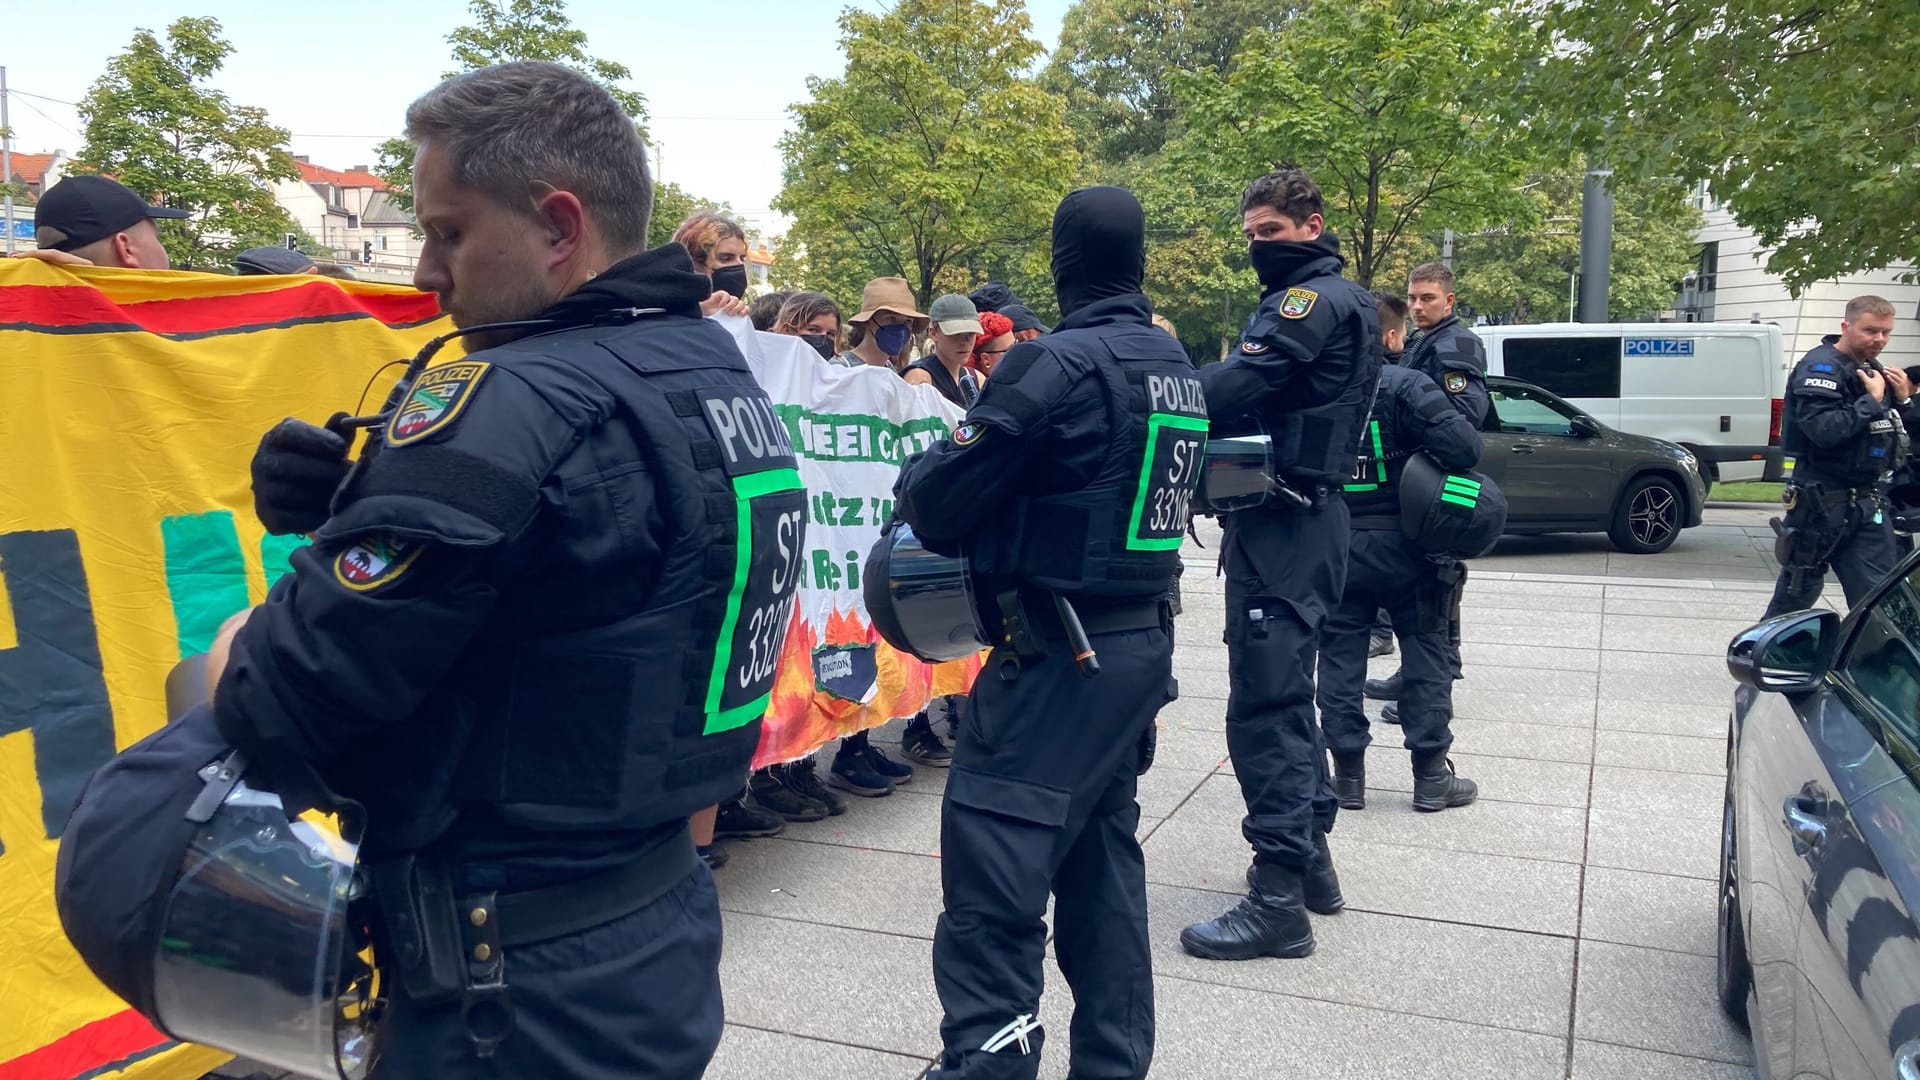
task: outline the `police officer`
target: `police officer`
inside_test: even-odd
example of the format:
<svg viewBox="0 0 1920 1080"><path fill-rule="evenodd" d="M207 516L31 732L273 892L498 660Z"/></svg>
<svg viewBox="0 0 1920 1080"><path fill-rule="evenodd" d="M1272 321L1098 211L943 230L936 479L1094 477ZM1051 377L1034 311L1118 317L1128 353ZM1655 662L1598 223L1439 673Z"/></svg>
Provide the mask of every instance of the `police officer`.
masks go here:
<svg viewBox="0 0 1920 1080"><path fill-rule="evenodd" d="M1049 890L1056 900L1054 945L1074 998L1070 1075L1134 1079L1147 1074L1153 1045L1152 977L1135 783L1145 768L1155 714L1172 695L1170 587L1206 440L1206 406L1198 378L1180 345L1151 324L1152 306L1141 292L1145 263L1143 211L1126 190L1100 186L1069 194L1054 215L1052 261L1062 320L1051 334L1010 349L951 439L907 460L896 487L899 514L929 546L967 551L989 623L1004 630L971 694L941 809L943 909L934 938L934 978L943 1007L942 1056L929 1076L978 1080L1036 1077L1043 1038L1039 1015ZM1089 658L1068 641L1073 617L1083 623Z"/></svg>
<svg viewBox="0 0 1920 1080"><path fill-rule="evenodd" d="M1321 636L1318 701L1324 734L1333 758L1335 795L1341 810L1365 809L1365 752L1372 739L1362 701L1368 627L1376 610L1387 609L1396 635L1405 643L1401 719L1405 744L1413 756L1415 810L1430 811L1471 803L1478 792L1473 782L1454 775L1449 762L1452 675L1446 635L1453 590L1454 560L1430 558L1402 531L1399 480L1409 456L1420 452L1448 471L1473 467L1482 453L1479 432L1428 377L1405 366L1383 366L1373 413L1354 474L1344 488L1353 531L1344 594Z"/></svg>
<svg viewBox="0 0 1920 1080"><path fill-rule="evenodd" d="M1407 309L1418 332L1408 343L1399 362L1424 374L1444 391L1448 399L1478 430L1489 409L1489 394L1484 380L1487 366L1484 343L1461 321L1455 311L1454 274L1445 264L1434 262L1415 267L1409 274ZM1397 699L1401 693L1403 674L1398 671L1384 680L1367 680L1366 696L1388 701L1381 718L1388 723L1400 723ZM1448 656L1454 679L1461 676L1458 625L1449 628Z"/></svg>
<svg viewBox="0 0 1920 1080"><path fill-rule="evenodd" d="M1348 513L1341 494L1373 398L1382 351L1373 295L1339 276L1343 261L1334 237L1325 234L1320 190L1303 172L1282 169L1251 182L1241 199L1243 230L1264 295L1232 355L1200 372L1215 426L1238 432L1262 427L1271 437L1274 468L1285 490L1265 507L1231 513L1225 519L1226 629L1230 674L1226 740L1248 809L1242 832L1254 849L1248 896L1219 919L1184 929L1180 940L1190 954L1217 959L1309 955L1315 945L1306 910L1331 914L1343 905L1326 838L1335 811L1314 706L1314 642L1328 614L1340 600L1347 571Z"/></svg>
<svg viewBox="0 0 1920 1080"><path fill-rule="evenodd" d="M1787 379L1783 409L1782 448L1796 462L1782 497L1786 510L1775 549L1782 568L1767 616L1809 608L1820 598L1829 564L1840 580L1849 604L1856 604L1893 569L1900 556L1886 494L1887 484L1903 462L1913 386L1902 370L1881 368L1877 359L1890 337L1895 317L1891 303L1870 294L1849 300L1839 335L1828 335L1797 364Z"/></svg>
<svg viewBox="0 0 1920 1080"><path fill-rule="evenodd" d="M728 333L699 315L712 287L678 244L643 252L652 197L642 144L629 117L601 87L560 65L516 62L455 77L410 105L416 210L425 241L416 277L461 327L495 326L468 339L469 354L419 374L318 521L263 504L263 516L314 535L270 594L210 658L220 731L257 761L309 763L334 790L363 804L390 1003L379 1075L397 1077L691 1078L702 1073L721 1037L720 920L712 878L695 856L686 816L731 794L749 766L793 597L805 502L784 430ZM298 449L279 428L262 445L256 474L270 480L313 468L326 433L308 429ZM441 953L434 925L458 935L457 953Z"/></svg>

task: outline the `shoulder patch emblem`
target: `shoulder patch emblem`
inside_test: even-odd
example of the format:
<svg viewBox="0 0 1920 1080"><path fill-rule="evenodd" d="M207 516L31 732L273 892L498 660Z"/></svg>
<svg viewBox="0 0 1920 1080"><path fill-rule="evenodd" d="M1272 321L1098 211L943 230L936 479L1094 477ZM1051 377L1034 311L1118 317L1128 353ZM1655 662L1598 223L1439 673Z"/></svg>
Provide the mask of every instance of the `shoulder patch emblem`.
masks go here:
<svg viewBox="0 0 1920 1080"><path fill-rule="evenodd" d="M1834 370L1833 365L1828 363L1820 363L1812 366L1812 371L1830 372Z"/></svg>
<svg viewBox="0 0 1920 1080"><path fill-rule="evenodd" d="M1282 317L1290 319L1302 319L1309 314L1318 298L1318 293L1312 290L1297 287L1288 289L1282 299L1278 310Z"/></svg>
<svg viewBox="0 0 1920 1080"><path fill-rule="evenodd" d="M1839 387L1838 382L1832 379L1808 377L1803 380L1803 387L1818 388L1837 391Z"/></svg>
<svg viewBox="0 0 1920 1080"><path fill-rule="evenodd" d="M1464 373L1458 372L1448 372L1444 377L1444 387L1450 393L1458 394L1464 391L1469 383Z"/></svg>
<svg viewBox="0 0 1920 1080"><path fill-rule="evenodd" d="M1240 346L1240 351L1249 355L1259 355L1269 351L1270 346L1262 342L1254 341L1243 341Z"/></svg>
<svg viewBox="0 0 1920 1080"><path fill-rule="evenodd" d="M419 441L451 424L462 411L491 365L481 361L457 361L429 369L422 373L388 424L385 442L390 446L400 446Z"/></svg>
<svg viewBox="0 0 1920 1080"><path fill-rule="evenodd" d="M339 583L349 589L360 592L370 591L400 578L411 566L424 548L424 544L389 533L376 533L360 537L337 556L334 563L334 572Z"/></svg>
<svg viewBox="0 0 1920 1080"><path fill-rule="evenodd" d="M985 432L986 426L973 422L968 422L962 424L954 430L952 440L955 447L966 447L978 441Z"/></svg>

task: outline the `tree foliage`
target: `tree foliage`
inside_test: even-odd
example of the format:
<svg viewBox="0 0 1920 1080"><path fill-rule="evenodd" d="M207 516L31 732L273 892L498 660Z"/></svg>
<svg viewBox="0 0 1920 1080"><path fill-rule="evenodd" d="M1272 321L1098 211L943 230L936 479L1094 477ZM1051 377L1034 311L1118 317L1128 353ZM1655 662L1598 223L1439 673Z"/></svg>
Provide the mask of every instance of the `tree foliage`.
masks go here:
<svg viewBox="0 0 1920 1080"><path fill-rule="evenodd" d="M1173 78L1180 72L1226 72L1249 29L1280 30L1303 5L1279 0L1081 0L1065 13L1058 48L1052 53L1041 80L1044 86L1067 97L1069 121L1079 136L1084 150L1101 165L1116 164L1161 150L1180 109Z"/></svg>
<svg viewBox="0 0 1920 1080"><path fill-rule="evenodd" d="M1006 257L1043 258L1053 209L1075 181L1080 161L1064 119L1064 101L1022 74L1040 53L1021 0L902 0L880 15L850 8L839 19L847 66L841 78L808 80L811 100L791 106L796 128L781 140L786 182L774 206L794 218L786 246L804 254L809 285L839 296L855 296L869 277L891 275L905 277L923 301L943 282L957 283L945 272Z"/></svg>
<svg viewBox="0 0 1920 1080"><path fill-rule="evenodd" d="M1568 289L1579 266L1581 174L1571 168L1538 178L1527 190L1535 205L1532 227L1493 230L1456 237L1454 262L1459 296L1478 313L1499 322L1572 320ZM1675 304L1674 284L1698 261L1698 247L1694 238L1702 220L1683 183L1670 179L1616 182L1608 318L1615 321L1645 320Z"/></svg>
<svg viewBox="0 0 1920 1080"><path fill-rule="evenodd" d="M723 203L716 203L690 193L673 182L660 182L655 185L653 207L648 229L647 246L653 248L669 242L681 223L696 213L711 211L723 211L729 208Z"/></svg>
<svg viewBox="0 0 1920 1080"><path fill-rule="evenodd" d="M627 65L594 57L587 49L587 34L572 24L564 0L469 0L469 10L473 23L456 29L447 36L456 69L442 75L443 79L497 64L521 61L547 61L561 64L584 74L608 91L644 133L647 114L644 95L619 85L633 77ZM377 149L378 163L374 171L390 185L395 202L410 211L414 146L406 139L395 137L382 142Z"/></svg>
<svg viewBox="0 0 1920 1080"><path fill-rule="evenodd" d="M208 269L225 265L234 252L253 246L282 243L293 221L275 201L268 184L297 178L298 172L287 147L289 132L271 124L262 108L235 104L208 83L233 51L214 18L181 18L167 28L164 41L150 29L138 29L126 49L111 59L79 105L85 143L75 163L76 171L108 174L150 201L186 211L193 216L181 222L161 222L161 238L174 265Z"/></svg>
<svg viewBox="0 0 1920 1080"><path fill-rule="evenodd" d="M1920 65L1898 60L1887 49L1920 40L1920 5L1907 0L1570 0L1547 6L1543 30L1557 57L1526 87L1574 146L1601 154L1617 174L1645 177L1677 175L1707 182L1740 224L1777 249L1767 265L1797 293L1815 281L1920 257Z"/></svg>
<svg viewBox="0 0 1920 1080"><path fill-rule="evenodd" d="M1519 191L1527 170L1526 130L1518 120L1519 103L1506 94L1531 63L1530 41L1516 21L1497 14L1485 0L1313 0L1281 31L1250 32L1229 73L1188 73L1175 80L1188 103L1182 136L1172 151L1176 163L1216 180L1206 194L1225 201L1237 197L1239 182L1281 165L1305 168L1326 195L1329 225L1340 235L1354 280L1369 287L1399 245L1415 234L1449 228L1463 231L1524 220L1532 205Z"/></svg>

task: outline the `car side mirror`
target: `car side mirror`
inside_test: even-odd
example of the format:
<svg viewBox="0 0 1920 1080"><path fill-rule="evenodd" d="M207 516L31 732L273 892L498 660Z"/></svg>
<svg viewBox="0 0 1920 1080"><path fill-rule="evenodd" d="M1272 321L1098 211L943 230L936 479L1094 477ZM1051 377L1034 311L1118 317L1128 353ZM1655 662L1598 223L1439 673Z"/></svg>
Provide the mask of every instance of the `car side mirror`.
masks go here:
<svg viewBox="0 0 1920 1080"><path fill-rule="evenodd" d="M1596 422L1585 416L1575 416L1570 419L1570 428L1575 436L1581 438L1593 438L1600 435L1601 430Z"/></svg>
<svg viewBox="0 0 1920 1080"><path fill-rule="evenodd" d="M1727 667L1733 679L1759 690L1789 694L1807 692L1817 688L1832 664L1839 645L1841 618L1835 611L1820 609L1783 614L1766 620L1735 636L1727 648Z"/></svg>

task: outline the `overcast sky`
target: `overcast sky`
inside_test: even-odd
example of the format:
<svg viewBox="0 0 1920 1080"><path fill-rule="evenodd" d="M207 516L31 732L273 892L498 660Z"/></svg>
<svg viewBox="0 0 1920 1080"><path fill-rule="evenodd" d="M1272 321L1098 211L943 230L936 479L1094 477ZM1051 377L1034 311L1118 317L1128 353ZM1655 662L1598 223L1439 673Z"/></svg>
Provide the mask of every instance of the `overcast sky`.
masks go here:
<svg viewBox="0 0 1920 1080"><path fill-rule="evenodd" d="M312 4L231 0L90 0L83 4L51 2L8 4L0 41L0 66L7 67L15 150L77 152L82 126L74 107L113 54L125 48L137 26L160 31L180 16L213 16L236 51L214 82L237 103L264 107L275 123L292 131L291 151L336 169L374 162L374 145L399 131L405 106L451 66L446 34L468 20L466 0L334 0ZM841 0L739 0L710 4L669 0L570 0L567 11L594 55L623 63L634 72L630 85L647 96L660 174L701 196L724 201L765 228L768 206L781 185L777 140L787 127L786 106L805 98L807 76L837 77L845 64L837 44ZM1037 39L1051 49L1070 0L1027 0ZM854 6L878 10L882 0L863 0Z"/></svg>

